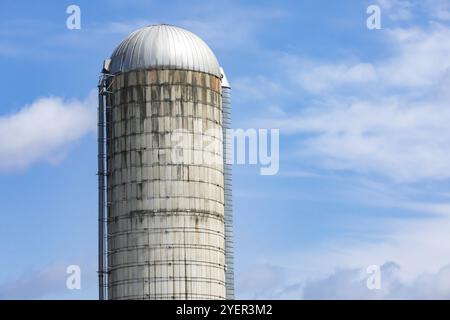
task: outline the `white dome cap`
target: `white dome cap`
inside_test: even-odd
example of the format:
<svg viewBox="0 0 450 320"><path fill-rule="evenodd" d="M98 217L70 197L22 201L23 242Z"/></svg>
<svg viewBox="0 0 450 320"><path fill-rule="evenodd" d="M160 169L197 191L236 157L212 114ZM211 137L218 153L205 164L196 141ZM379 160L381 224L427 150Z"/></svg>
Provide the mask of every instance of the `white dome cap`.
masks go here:
<svg viewBox="0 0 450 320"><path fill-rule="evenodd" d="M145 27L133 32L116 48L111 57L110 72L114 74L121 72L127 72L132 70L145 69L179 69L203 72L221 77L221 73L217 59L212 51L204 41L191 32L175 26L162 24L164 25L154 25Z"/></svg>

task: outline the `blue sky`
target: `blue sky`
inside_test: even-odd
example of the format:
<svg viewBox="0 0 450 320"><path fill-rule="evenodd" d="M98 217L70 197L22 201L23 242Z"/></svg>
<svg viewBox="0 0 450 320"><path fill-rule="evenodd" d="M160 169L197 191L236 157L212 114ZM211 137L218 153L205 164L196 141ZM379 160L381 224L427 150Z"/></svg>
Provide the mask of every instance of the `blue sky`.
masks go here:
<svg viewBox="0 0 450 320"><path fill-rule="evenodd" d="M96 298L97 203L96 180L95 88L102 62L131 31L148 24L169 23L189 29L205 40L215 52L233 87L233 127L238 128L280 128L280 172L273 176L260 176L258 166L234 166L234 189L236 290L238 298L450 298L450 134L448 128L450 119L450 0L295 1L211 1L207 3L178 1L42 1L35 5L19 0L4 0L0 6L0 59L2 98L0 105L0 298ZM80 265L82 270L82 290L65 289L65 267L72 264ZM371 265L381 265L382 290L370 291L365 286L366 268ZM368 30L366 9L371 3L381 7L382 30ZM71 3L81 7L81 30L68 30L66 9Z"/></svg>

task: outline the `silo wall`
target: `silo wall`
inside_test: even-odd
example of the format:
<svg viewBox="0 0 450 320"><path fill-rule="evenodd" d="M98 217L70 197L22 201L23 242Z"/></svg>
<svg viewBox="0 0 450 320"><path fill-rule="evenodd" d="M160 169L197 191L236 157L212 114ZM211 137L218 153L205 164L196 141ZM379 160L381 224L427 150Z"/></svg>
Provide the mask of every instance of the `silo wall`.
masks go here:
<svg viewBox="0 0 450 320"><path fill-rule="evenodd" d="M182 70L141 70L116 74L111 84L112 95L107 113L108 221L108 299L225 299L225 287L224 190L221 82L219 78L205 73ZM207 148L198 142L199 135L209 142Z"/></svg>

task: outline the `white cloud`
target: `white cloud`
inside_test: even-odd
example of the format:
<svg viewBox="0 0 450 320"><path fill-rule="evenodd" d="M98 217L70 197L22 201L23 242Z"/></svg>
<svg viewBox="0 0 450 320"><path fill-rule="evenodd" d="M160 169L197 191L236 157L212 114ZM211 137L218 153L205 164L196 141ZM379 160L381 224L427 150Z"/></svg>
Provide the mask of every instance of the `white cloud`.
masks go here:
<svg viewBox="0 0 450 320"><path fill-rule="evenodd" d="M96 95L93 91L84 101L67 101L58 97L39 98L29 105L23 107L16 113L0 117L0 170L7 171L26 168L37 162L45 161L55 163L62 160L71 144L95 129L96 117Z"/></svg>
<svg viewBox="0 0 450 320"><path fill-rule="evenodd" d="M23 274L19 277L0 283L0 300L19 299L25 300L30 299L82 299L95 298L97 293L96 282L96 264L83 258L78 264L81 270L80 281L81 288L77 290L69 290L66 286L66 282L69 275L66 268L73 263L55 262L42 267L36 270L32 270Z"/></svg>
<svg viewBox="0 0 450 320"><path fill-rule="evenodd" d="M448 57L450 54L450 28L439 24L433 23L428 30L418 28L389 30L387 33L389 42L394 46L394 56L386 61L381 61L378 65L378 71L380 74L380 80L387 85L393 85L401 87L424 87L435 86L450 76L450 61Z"/></svg>
<svg viewBox="0 0 450 320"><path fill-rule="evenodd" d="M439 20L450 20L450 1L448 0L425 0L424 2L426 6L427 6L432 17Z"/></svg>
<svg viewBox="0 0 450 320"><path fill-rule="evenodd" d="M300 251L294 250L289 253L283 252L273 253L270 257L270 265L266 260L258 261L237 277L237 287L239 298L278 299L448 299L450 295L450 267L449 260L450 244L448 232L450 225L450 212L447 207L447 215L432 219L384 219L356 220L352 228L360 228L361 237L356 236L353 231L350 236L331 239ZM371 291L366 288L367 275L366 268L372 265L382 266L382 291ZM379 227L369 231L371 224ZM267 282L262 282L261 277L268 278ZM386 262L395 261L395 264Z"/></svg>
<svg viewBox="0 0 450 320"><path fill-rule="evenodd" d="M318 243L311 247L298 251L294 249L290 252L278 252L270 255L270 263L265 260L258 260L243 273L237 275L237 288L240 298L277 299L437 299L448 299L450 295L450 266L449 262L450 242L448 231L450 227L450 211L448 206L440 208L441 216L431 219L420 218L407 220L403 219L375 218L367 219L355 218L355 224L347 227L350 233L348 237L343 236ZM372 265L382 266L382 291L371 291L366 288L367 275L366 268ZM427 211L428 205L420 208ZM262 281L263 277L268 279L267 283ZM396 263L386 263L393 260Z"/></svg>
<svg viewBox="0 0 450 320"><path fill-rule="evenodd" d="M378 0L378 4L382 7L382 16L386 15L390 19L394 21L400 21L409 20L413 18L413 10L414 4L412 1L404 0Z"/></svg>
<svg viewBox="0 0 450 320"><path fill-rule="evenodd" d="M292 80L304 90L314 93L335 92L346 87L354 88L353 95L358 96L363 87L371 89L375 94L388 90L405 88L426 89L437 85L450 77L450 61L448 57L450 53L450 28L437 23L432 23L428 29L414 28L405 28L387 29L379 32L384 32L386 44L390 48L385 52L390 52L390 57L381 60L370 62L344 62L332 63L320 61L311 61L291 55L284 55L282 58L284 66L288 71Z"/></svg>
<svg viewBox="0 0 450 320"><path fill-rule="evenodd" d="M271 265L255 265L249 270L242 283L238 283L239 293L239 298L246 299L357 299L365 300L380 299L450 299L450 265L446 265L433 273L422 273L413 279L408 281L402 279L402 267L394 262L386 262L380 266L380 275L381 285L379 290L368 290L367 285L367 279L371 274L367 273L367 267L353 268L343 268L337 269L327 276L296 282L288 282L287 277L288 271L284 268ZM258 275L264 275L264 278L259 278ZM269 278L269 283L263 280Z"/></svg>
<svg viewBox="0 0 450 320"><path fill-rule="evenodd" d="M285 132L296 132L314 133L311 137L299 141L300 146L299 155L319 155L323 166L332 169L349 170L367 173L374 172L391 178L397 181L416 181L422 179L444 179L450 177L450 134L447 129L450 118L450 112L445 101L428 101L424 103L418 103L405 99L382 99L368 102L359 100L353 101L347 101L342 105L311 108L296 117L289 117L272 120L267 124L280 128Z"/></svg>
<svg viewBox="0 0 450 320"><path fill-rule="evenodd" d="M321 67L318 62L309 65L294 57L288 62L292 67L288 72L291 77L291 87L300 86L303 90L322 94L310 106L296 113L289 112L284 116L271 116L258 120L256 126L280 128L283 134L302 134L302 138L298 142L299 155L320 157L317 162L326 168L336 170L348 170L364 173L376 173L399 182L412 182L424 179L450 179L450 132L447 127L450 122L450 95L447 89L450 83L450 28L434 23L428 30L416 29L398 29L386 31L387 43L393 47L391 57L371 63L341 64L328 63Z"/></svg>
<svg viewBox="0 0 450 320"><path fill-rule="evenodd" d="M364 223L376 225L385 226L385 231L376 231L379 240L370 242L353 240L349 241L342 240L327 244L324 251L330 254L329 258L338 265L347 267L368 266L374 264L381 264L387 261L395 261L402 266L402 272L401 276L405 281L409 281L424 272L435 272L445 265L449 263L448 253L450 249L448 231L450 224L450 220L447 215L446 217L433 218L427 219L422 218L412 219L381 219L381 221L373 219ZM371 232L367 232L365 236L369 236Z"/></svg>
<svg viewBox="0 0 450 320"><path fill-rule="evenodd" d="M427 27L388 29L381 31L386 35L383 58L370 61L352 61L324 62L283 55L282 60L290 66L284 76L286 87L298 94L296 112L292 106L280 104L285 114L264 115L255 122L254 127L277 127L291 139L297 139L297 156L293 159L309 167L327 169L319 172L322 177L331 172L357 173L354 175L339 175L347 184L345 190L337 191L353 204L362 202L374 210L368 219L366 210L352 212L354 219L350 225L345 225L344 233L316 244L306 250L271 254L271 261L277 261L264 271L276 270L277 266L283 266L285 274L281 279L281 284L269 289L247 283L240 287L243 297L278 298L359 298L367 299L426 298L448 299L450 295L450 271L448 253L450 249L450 204L432 192L446 184L450 176L450 132L447 127L450 122L450 95L448 89L450 85L450 27L431 22ZM383 267L390 272L385 289L375 294L365 288L364 271L367 266L375 264L382 265L388 261L396 261ZM368 180L371 190L363 194L360 188L350 188L352 177ZM307 108L301 99L304 92L312 95ZM268 99L267 105L271 106L278 101ZM365 72L348 72L358 68Z"/></svg>
<svg viewBox="0 0 450 320"><path fill-rule="evenodd" d="M301 295L303 299L450 299L450 265L442 267L437 273L428 274L426 273L420 275L412 281L406 281L402 280L401 275L402 270L401 266L393 262L387 262L380 267L381 282L381 286L379 290L369 290L367 287L367 279L369 276L365 268L357 269L344 269L338 270L326 278L308 282L303 285ZM295 298L289 290L285 290L280 293L281 297L289 298Z"/></svg>

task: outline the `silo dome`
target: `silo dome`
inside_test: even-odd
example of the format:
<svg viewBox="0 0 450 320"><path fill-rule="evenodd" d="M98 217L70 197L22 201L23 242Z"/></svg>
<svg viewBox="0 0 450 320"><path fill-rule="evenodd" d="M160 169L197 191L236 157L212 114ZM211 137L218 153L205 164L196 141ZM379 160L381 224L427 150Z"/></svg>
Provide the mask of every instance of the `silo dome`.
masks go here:
<svg viewBox="0 0 450 320"><path fill-rule="evenodd" d="M204 41L191 32L175 26L162 24L164 25L152 25L141 28L131 34L116 48L111 57L110 73L115 74L121 72L125 72L142 69L178 69L196 71L207 73L221 78L221 73L217 59L212 51Z"/></svg>

